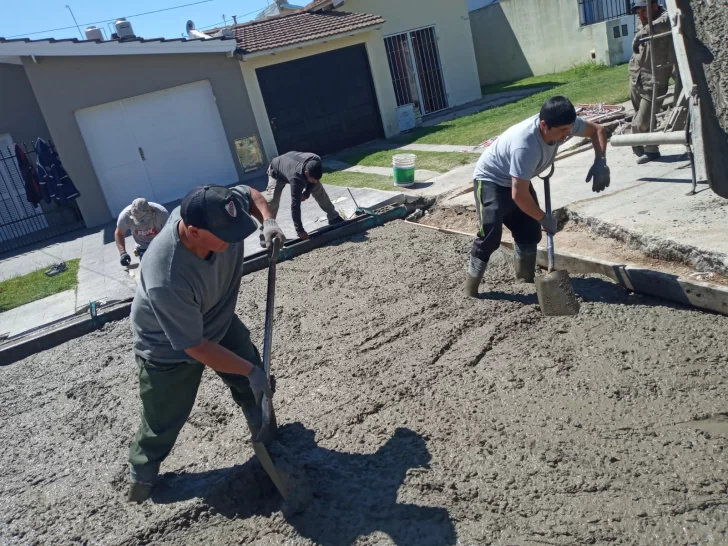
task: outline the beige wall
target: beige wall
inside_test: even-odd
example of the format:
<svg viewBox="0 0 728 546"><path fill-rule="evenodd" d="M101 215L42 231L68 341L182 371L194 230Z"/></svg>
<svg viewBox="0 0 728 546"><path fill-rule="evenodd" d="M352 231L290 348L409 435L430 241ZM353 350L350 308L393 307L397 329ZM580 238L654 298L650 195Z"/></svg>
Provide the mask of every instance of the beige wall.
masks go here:
<svg viewBox="0 0 728 546"><path fill-rule="evenodd" d="M435 25L449 106L455 106L479 99L481 95L476 62L467 7L467 0L346 0L339 10L350 12L375 13L382 16L386 21L382 28L382 35L386 36Z"/></svg>
<svg viewBox="0 0 728 546"><path fill-rule="evenodd" d="M352 36L332 40L300 49L293 49L251 58L239 62L240 66L260 133L262 146L268 161L277 156L278 152L256 73L256 69L334 50L359 44L365 44L370 64L375 91L381 115L385 136L389 138L399 133L396 112L396 101L383 42L380 32L374 30Z"/></svg>
<svg viewBox="0 0 728 546"><path fill-rule="evenodd" d="M577 0L501 0L499 3L471 12L470 19L481 85L510 81L530 76L558 72L592 60L611 65L628 61L634 29L632 16L581 27ZM628 24L629 36L617 39L613 38L613 25Z"/></svg>
<svg viewBox="0 0 728 546"><path fill-rule="evenodd" d="M30 146L30 141L39 137L48 140L50 135L41 111L23 66L0 63L0 134L9 133L16 143L27 142Z"/></svg>
<svg viewBox="0 0 728 546"><path fill-rule="evenodd" d="M88 227L105 223L112 219L74 115L76 110L206 79L211 82L235 164L241 177L242 172L236 157L233 139L258 134L245 86L235 58L227 58L224 53L85 57L36 57L37 64L27 57L22 60L51 135L66 169L81 193L78 204Z"/></svg>

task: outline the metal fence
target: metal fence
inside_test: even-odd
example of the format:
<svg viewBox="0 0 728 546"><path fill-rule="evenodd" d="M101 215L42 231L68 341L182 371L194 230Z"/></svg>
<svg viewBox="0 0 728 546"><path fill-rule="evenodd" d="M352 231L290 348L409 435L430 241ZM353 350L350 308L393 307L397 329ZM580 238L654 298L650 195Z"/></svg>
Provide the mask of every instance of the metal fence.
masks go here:
<svg viewBox="0 0 728 546"><path fill-rule="evenodd" d="M84 222L75 201L63 204L53 200L49 203L42 201L36 206L29 202L25 188L25 182L21 174L14 148L1 147L0 152L0 253L52 238L84 227ZM20 145L30 163L35 165L36 154L34 148L25 144Z"/></svg>

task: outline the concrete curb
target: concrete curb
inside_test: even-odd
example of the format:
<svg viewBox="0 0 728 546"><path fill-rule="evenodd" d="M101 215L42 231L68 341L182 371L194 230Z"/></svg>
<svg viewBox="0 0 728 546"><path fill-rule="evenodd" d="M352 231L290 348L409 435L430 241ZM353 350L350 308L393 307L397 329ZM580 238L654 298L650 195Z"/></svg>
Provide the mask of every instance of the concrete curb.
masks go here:
<svg viewBox="0 0 728 546"><path fill-rule="evenodd" d="M102 308L95 318L88 316L73 318L59 325L52 325L35 333L0 347L0 366L8 365L27 357L35 353L55 347L69 340L82 336L100 328L106 323L121 320L130 314L132 300L129 299L106 308Z"/></svg>
<svg viewBox="0 0 728 546"><path fill-rule="evenodd" d="M579 255L562 252L555 252L555 269L563 269L574 274L602 274L632 292L651 296L707 311L728 315L728 288L717 284L695 281L654 270L599 260ZM537 262L540 267L547 267L547 250L539 246ZM512 249L514 244L503 242L502 246Z"/></svg>

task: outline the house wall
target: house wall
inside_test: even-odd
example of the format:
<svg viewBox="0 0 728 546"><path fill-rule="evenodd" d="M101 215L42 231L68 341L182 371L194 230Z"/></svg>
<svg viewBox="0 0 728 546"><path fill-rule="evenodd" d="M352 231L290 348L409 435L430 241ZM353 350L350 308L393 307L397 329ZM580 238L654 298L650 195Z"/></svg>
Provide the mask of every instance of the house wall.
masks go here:
<svg viewBox="0 0 728 546"><path fill-rule="evenodd" d="M387 138L397 135L399 131L396 113L397 105L382 36L378 30L372 31L308 46L302 49L292 49L250 58L240 61L239 65L246 85L259 131L263 148L268 162L279 154L255 70L260 68L359 44L365 44L369 60L376 95L381 115L384 132ZM322 85L326 84L324 79Z"/></svg>
<svg viewBox="0 0 728 546"><path fill-rule="evenodd" d="M530 76L558 72L586 62L593 61L610 65L626 62L631 52L631 43L634 33L634 16L627 16L582 27L577 0L502 0L497 3L470 13L470 22L481 85L510 81ZM628 24L628 35L614 38L613 26Z"/></svg>
<svg viewBox="0 0 728 546"><path fill-rule="evenodd" d="M385 36L434 25L438 39L438 48L442 65L449 106L456 106L481 98L480 86L467 5L467 0L346 0L337 10L351 12L372 13L380 15L386 20L381 32Z"/></svg>
<svg viewBox="0 0 728 546"><path fill-rule="evenodd" d="M85 57L36 57L37 65L29 58L23 58L23 63L39 105L65 167L81 194L78 204L87 226L92 227L107 222L112 219L73 112L80 109L207 79L211 83L233 158L236 158L233 139L258 134L256 123L245 86L235 59L226 57L224 53L210 54L183 54ZM239 162L234 160L239 176L243 175Z"/></svg>
<svg viewBox="0 0 728 546"><path fill-rule="evenodd" d="M28 144L39 137L48 140L50 136L44 118L24 69L22 65L0 63L0 134L9 133L16 143L27 142Z"/></svg>

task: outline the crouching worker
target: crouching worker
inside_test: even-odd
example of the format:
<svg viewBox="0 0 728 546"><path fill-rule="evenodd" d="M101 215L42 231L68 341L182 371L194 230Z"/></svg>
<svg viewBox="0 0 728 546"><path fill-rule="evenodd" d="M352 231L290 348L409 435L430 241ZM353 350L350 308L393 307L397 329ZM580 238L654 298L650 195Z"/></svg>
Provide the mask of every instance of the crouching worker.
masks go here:
<svg viewBox="0 0 728 546"><path fill-rule="evenodd" d="M286 186L290 184L291 206L291 213L294 226L299 238L306 241L309 237L303 226L301 214L301 203L306 200L309 196L313 196L320 208L326 213L329 225L334 225L344 221L332 203L320 181L323 175L323 169L320 157L316 154L291 151L273 159L268 170L269 181L265 195L274 218L277 217L278 210L282 193ZM265 244L261 234L261 245Z"/></svg>
<svg viewBox="0 0 728 546"><path fill-rule="evenodd" d="M595 160L586 178L587 182L593 181L592 191L599 193L610 185L610 172L606 162L607 133L600 125L578 118L574 107L566 97L556 96L548 100L543 106L540 113L508 129L483 153L477 164L474 175L474 191L480 229L472 248L465 284L465 295L476 297L490 257L500 246L503 224L511 231L515 242L515 273L517 281L532 283L535 277L537 245L541 239L541 228L555 234L558 222L539 207L536 193L531 184L531 179L552 166L560 144L572 135L590 138L595 152Z"/></svg>
<svg viewBox="0 0 728 546"><path fill-rule="evenodd" d="M172 213L169 221L151 244L131 309L133 348L138 368L139 389L142 406L141 422L129 450L131 482L128 499L139 503L148 498L162 463L170 452L193 407L202 375L206 366L214 370L230 389L233 399L241 408L251 432L256 435L260 425L260 402L262 395L273 396L258 350L251 340L249 331L235 313L243 273L244 239L258 229L251 215L263 225L263 238L269 246L277 239L282 243L286 240L261 193L244 185L229 189L219 186L205 186L193 189Z"/></svg>

